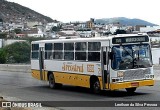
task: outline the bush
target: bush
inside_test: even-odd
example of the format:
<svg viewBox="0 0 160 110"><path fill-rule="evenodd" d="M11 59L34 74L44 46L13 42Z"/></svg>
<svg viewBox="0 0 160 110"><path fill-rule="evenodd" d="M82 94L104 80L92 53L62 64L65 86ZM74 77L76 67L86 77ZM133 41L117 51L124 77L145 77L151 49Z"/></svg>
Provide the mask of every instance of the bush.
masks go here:
<svg viewBox="0 0 160 110"><path fill-rule="evenodd" d="M0 49L0 64L5 64L6 62L6 51L5 53L4 49Z"/></svg>
<svg viewBox="0 0 160 110"><path fill-rule="evenodd" d="M14 29L14 31L16 34L20 34L21 33L21 29Z"/></svg>
<svg viewBox="0 0 160 110"><path fill-rule="evenodd" d="M16 42L14 43L9 45L5 47L4 46L4 50L6 54L6 58L5 58L7 63L28 63L30 60L30 51L31 49L30 44L29 44L26 42Z"/></svg>
<svg viewBox="0 0 160 110"><path fill-rule="evenodd" d="M0 33L0 39L4 39L7 38L7 34L5 33Z"/></svg>

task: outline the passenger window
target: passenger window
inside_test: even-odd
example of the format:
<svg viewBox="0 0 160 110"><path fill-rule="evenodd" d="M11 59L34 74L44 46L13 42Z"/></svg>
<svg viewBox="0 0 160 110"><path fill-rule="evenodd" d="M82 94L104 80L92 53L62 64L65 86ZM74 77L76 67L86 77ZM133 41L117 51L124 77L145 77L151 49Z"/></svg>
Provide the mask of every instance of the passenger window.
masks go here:
<svg viewBox="0 0 160 110"><path fill-rule="evenodd" d="M100 51L100 46L101 48L100 42L88 42L88 51Z"/></svg>
<svg viewBox="0 0 160 110"><path fill-rule="evenodd" d="M39 50L39 44L32 44L32 50L34 51L35 50Z"/></svg>
<svg viewBox="0 0 160 110"><path fill-rule="evenodd" d="M85 42L79 42L75 43L75 60L85 60L86 62L86 57L87 43Z"/></svg>
<svg viewBox="0 0 160 110"><path fill-rule="evenodd" d="M64 60L74 60L74 43L64 43Z"/></svg>
<svg viewBox="0 0 160 110"><path fill-rule="evenodd" d="M32 44L32 48L31 57L33 59L38 59L39 57L39 44Z"/></svg>
<svg viewBox="0 0 160 110"><path fill-rule="evenodd" d="M100 55L101 43L99 42L88 42L88 61L100 61Z"/></svg>
<svg viewBox="0 0 160 110"><path fill-rule="evenodd" d="M52 59L52 48L53 44L51 43L46 43L45 46L45 59Z"/></svg>
<svg viewBox="0 0 160 110"><path fill-rule="evenodd" d="M63 57L63 43L54 43L54 50L53 55L53 59L61 59L62 61Z"/></svg>
<svg viewBox="0 0 160 110"><path fill-rule="evenodd" d="M52 50L52 43L46 43L45 46L45 50Z"/></svg>

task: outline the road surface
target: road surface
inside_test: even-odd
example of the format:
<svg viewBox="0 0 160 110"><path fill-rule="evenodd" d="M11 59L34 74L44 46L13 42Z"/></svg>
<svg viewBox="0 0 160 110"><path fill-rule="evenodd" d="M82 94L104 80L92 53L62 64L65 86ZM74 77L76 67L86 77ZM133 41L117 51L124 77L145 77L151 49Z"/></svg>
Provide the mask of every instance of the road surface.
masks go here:
<svg viewBox="0 0 160 110"><path fill-rule="evenodd" d="M32 78L30 73L15 72L1 71L0 72L0 96L2 96L14 101L18 99L24 101L102 101L107 103L109 101L160 101L160 81L158 80L155 81L155 86L149 87L142 87L137 89L135 94L131 95L127 94L125 90L111 91L104 91L100 94L96 95L97 94L91 94L89 90L90 89L85 88L68 86L63 86L62 88L58 89L50 89L48 86L48 82L39 81L39 80ZM65 109L72 110L76 109L81 110L81 109L88 110L98 110L96 109L106 110L106 107L100 107L101 108L93 107L85 107L81 108L77 107L56 107L59 109ZM126 109L131 109L129 110L137 109L144 109L144 110L148 109L150 110L154 108L147 107L143 107L137 108L139 107L132 108L130 107ZM118 110L122 110L125 108L121 107L107 107L108 108ZM158 107L154 107L155 110L157 109L158 110L160 108ZM157 73L160 73L160 71L156 70ZM51 106L49 104L45 106ZM44 105L46 104L45 102Z"/></svg>

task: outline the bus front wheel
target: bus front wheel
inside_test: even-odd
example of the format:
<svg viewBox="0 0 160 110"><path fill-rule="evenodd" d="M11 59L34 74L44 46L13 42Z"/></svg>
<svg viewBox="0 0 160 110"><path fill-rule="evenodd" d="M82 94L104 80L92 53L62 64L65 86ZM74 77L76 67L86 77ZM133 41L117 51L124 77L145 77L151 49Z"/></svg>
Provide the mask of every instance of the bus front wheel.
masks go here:
<svg viewBox="0 0 160 110"><path fill-rule="evenodd" d="M91 91L96 94L100 93L101 89L100 88L100 84L99 80L97 80L93 82L91 86Z"/></svg>
<svg viewBox="0 0 160 110"><path fill-rule="evenodd" d="M136 87L132 87L134 88L126 88L126 91L130 94L134 93L136 91Z"/></svg>

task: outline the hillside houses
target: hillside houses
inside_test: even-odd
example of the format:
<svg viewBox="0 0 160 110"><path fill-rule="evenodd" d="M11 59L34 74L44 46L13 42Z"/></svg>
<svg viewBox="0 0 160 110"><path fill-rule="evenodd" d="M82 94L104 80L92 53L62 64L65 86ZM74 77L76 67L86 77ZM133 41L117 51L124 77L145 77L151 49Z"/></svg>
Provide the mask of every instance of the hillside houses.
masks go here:
<svg viewBox="0 0 160 110"><path fill-rule="evenodd" d="M123 30L127 32L128 33L133 33L146 32L144 33L151 32L155 32L155 31L160 29L160 26L155 26L151 27L142 25L132 26L126 26L119 23L106 24L102 24L98 23L98 24L95 23L93 18L91 18L91 19L85 22L78 22L63 23L56 20L52 20L54 21L49 23L44 23L37 21L13 22L2 22L4 21L0 19L0 32L8 33L9 39L11 34L13 39L14 38L31 37L44 37L52 39L52 38L65 37L88 37L98 37L106 35L113 34L117 31L115 30ZM16 32L15 31L15 30L20 30Z"/></svg>

